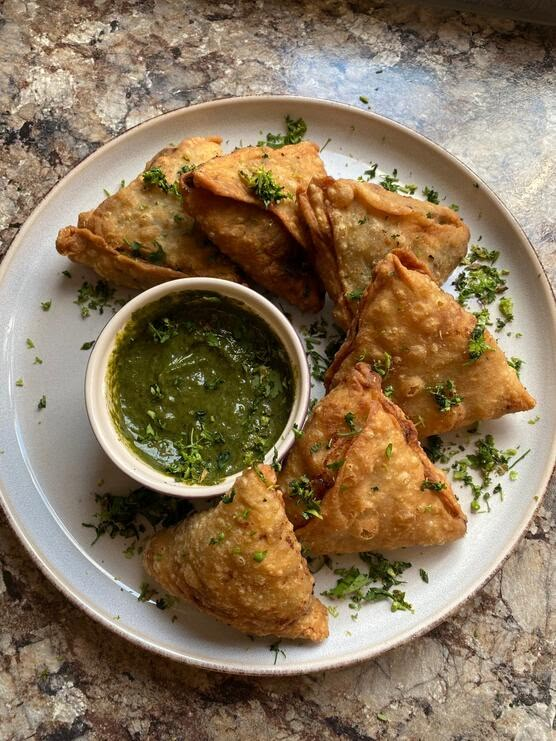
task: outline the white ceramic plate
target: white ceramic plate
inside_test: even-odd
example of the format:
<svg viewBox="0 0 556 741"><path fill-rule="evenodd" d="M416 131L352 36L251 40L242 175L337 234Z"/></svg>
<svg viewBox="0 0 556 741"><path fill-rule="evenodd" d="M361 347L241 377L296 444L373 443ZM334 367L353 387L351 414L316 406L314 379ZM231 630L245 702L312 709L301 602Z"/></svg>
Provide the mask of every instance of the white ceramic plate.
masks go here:
<svg viewBox="0 0 556 741"><path fill-rule="evenodd" d="M547 484L554 457L552 421L556 416L556 349L555 312L549 286L531 246L513 218L488 188L466 167L433 143L397 124L364 111L329 102L285 97L261 97L218 101L172 112L136 127L98 150L69 173L45 198L20 231L0 269L0 313L2 324L0 371L0 487L3 504L16 532L44 572L68 597L109 628L144 647L191 664L236 673L265 674L300 673L350 664L374 656L431 628L479 588L503 561L524 531ZM282 641L285 656L269 651L270 640L251 640L185 606L163 611L136 599L143 577L139 558L126 559L121 553L125 543L105 536L92 547L92 532L80 523L91 521L96 508L92 491L128 492L135 485L116 471L93 437L84 409L83 382L88 353L79 349L85 341L94 340L108 317L94 314L83 321L74 302L81 281L95 276L58 256L53 245L59 228L75 222L78 212L95 206L103 197L103 187L114 192L122 179L131 180L156 150L190 135L221 134L227 150L259 140L263 132L281 130L285 114L304 117L309 127L308 137L322 145L330 138L322 156L332 176L358 177L374 160L385 173L396 167L401 181L433 186L451 202L457 203L475 242L482 234L482 244L501 251L500 265L510 271L508 280L516 314L511 337L500 337L506 353L526 359L522 378L539 403L535 412L515 415L482 426L481 432L493 431L499 448L533 449L518 466L518 481L501 480L506 494L505 501L492 500L492 512L469 516L469 534L460 542L444 548L404 550L403 559L413 562L404 588L416 611L391 613L387 601L364 606L355 622L347 605L339 605L340 616L330 619L331 636L319 646ZM316 576L318 594L336 581L326 566ZM470 495L463 490L460 495L465 512L469 512ZM429 572L428 585L419 578L419 567ZM45 393L47 407L39 412L37 402ZM41 302L52 299L49 312L41 311ZM37 349L26 348L26 338L32 338ZM536 425L527 424L538 413L541 418ZM341 559L345 564L358 562L355 557ZM69 267L72 280L61 275ZM44 364L32 364L36 354ZM23 378L24 387L16 386L16 379Z"/></svg>

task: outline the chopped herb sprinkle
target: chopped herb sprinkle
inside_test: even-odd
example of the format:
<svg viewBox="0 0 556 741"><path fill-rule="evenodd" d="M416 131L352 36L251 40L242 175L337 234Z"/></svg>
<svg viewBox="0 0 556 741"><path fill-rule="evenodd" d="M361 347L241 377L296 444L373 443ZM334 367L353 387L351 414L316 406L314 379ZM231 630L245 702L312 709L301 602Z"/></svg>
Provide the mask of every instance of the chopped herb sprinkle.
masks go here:
<svg viewBox="0 0 556 741"><path fill-rule="evenodd" d="M287 145L300 143L307 132L307 126L303 118L294 119L287 114L285 118L286 128L286 134L277 134L267 133L266 140L257 142L257 146L267 146L273 149L277 149Z"/></svg>
<svg viewBox="0 0 556 741"><path fill-rule="evenodd" d="M441 412L448 412L454 407L462 403L464 397L460 397L457 392L454 381L448 378L444 383L440 382L433 386L426 388L433 397L438 407Z"/></svg>
<svg viewBox="0 0 556 741"><path fill-rule="evenodd" d="M315 517L322 519L320 508L320 502L317 498L313 489L311 482L308 477L304 475L297 479L290 481L288 486L289 490L289 495L295 500L297 505L303 508L302 515L304 519L309 519Z"/></svg>
<svg viewBox="0 0 556 741"><path fill-rule="evenodd" d="M273 204L277 204L286 199L291 199L294 197L285 191L283 187L276 182L271 171L261 166L253 172L249 173L244 171L240 171L239 175L243 183L253 192L255 196L261 200L266 209Z"/></svg>

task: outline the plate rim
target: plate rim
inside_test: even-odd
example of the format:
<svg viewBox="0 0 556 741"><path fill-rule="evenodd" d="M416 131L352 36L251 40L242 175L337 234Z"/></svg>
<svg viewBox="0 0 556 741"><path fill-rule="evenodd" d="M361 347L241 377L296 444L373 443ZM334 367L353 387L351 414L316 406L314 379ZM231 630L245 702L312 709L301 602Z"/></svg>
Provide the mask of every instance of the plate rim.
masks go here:
<svg viewBox="0 0 556 741"><path fill-rule="evenodd" d="M222 665L217 662L184 655L157 644L110 620L81 597L79 593L64 581L63 574L53 570L47 560L38 554L9 507L7 497L0 486L0 503L10 525L35 564L58 590L87 615L117 635L126 639L135 645L164 657L199 668L235 675L254 676L276 676L299 675L320 671L343 668L366 661L428 633L460 608L479 591L499 570L512 553L538 511L545 495L552 474L556 467L556 436L554 436L539 488L536 494L538 498L529 517L500 553L492 567L469 587L464 594L419 628L401 631L403 638L393 637L370 649L361 649L343 659L322 658L300 667L286 664L245 667ZM264 105L281 101L295 105L317 104L338 109L373 120L388 128L396 130L418 142L423 141L458 169L473 177L496 202L540 272L542 291L551 308L549 318L556 337L556 307L555 294L544 268L532 244L520 223L493 189L467 165L449 151L426 136L388 117L347 104L325 98L276 94L225 97L180 107L168 112L162 112L121 132L78 161L62 178L49 189L18 230L0 264L0 285L6 277L9 267L27 232L51 200L63 186L68 177L86 166L93 158L117 145L121 139L140 127L147 129L163 118L177 118L189 109L206 109L232 106L246 102L255 102Z"/></svg>

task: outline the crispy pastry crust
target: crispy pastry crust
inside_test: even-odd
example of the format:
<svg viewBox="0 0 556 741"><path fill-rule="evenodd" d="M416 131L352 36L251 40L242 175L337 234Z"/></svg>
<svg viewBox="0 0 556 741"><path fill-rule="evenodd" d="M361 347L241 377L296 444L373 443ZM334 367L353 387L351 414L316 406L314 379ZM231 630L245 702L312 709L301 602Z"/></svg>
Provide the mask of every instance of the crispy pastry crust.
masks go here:
<svg viewBox="0 0 556 741"><path fill-rule="evenodd" d="M295 240L305 247L309 247L310 238L298 208L297 197L298 190L304 190L312 179L326 177L326 172L319 154L319 147L311 142L306 141L293 145L287 145L277 149L266 147L245 147L237 150L216 160L207 162L196 170L193 175L194 184L217 195L252 205L276 215ZM265 209L262 203L247 186L240 176L240 172L252 173L261 166L271 172L276 183L282 187L291 196Z"/></svg>
<svg viewBox="0 0 556 741"><path fill-rule="evenodd" d="M293 521L299 541L314 555L396 549L416 545L436 545L450 542L463 536L466 530L466 519L444 474L433 466L419 444L415 427L400 410L382 394L379 376L363 363L358 363L331 392L320 401L305 428L303 436L297 439L279 478L279 485L285 493L289 517ZM303 508L289 495L291 481L307 475L321 501L321 519L314 517L307 522L302 516ZM351 425L347 425L345 414L353 414ZM424 483L439 486L439 490L423 487Z"/></svg>
<svg viewBox="0 0 556 741"><path fill-rule="evenodd" d="M168 280L190 276L212 276L234 281L241 281L240 272L234 264L209 243L191 219L182 213L181 199L172 193L165 193L155 185L145 185L141 173L134 181L103 201L96 209L79 214L78 227L70 226L60 230L56 244L57 250L74 261L91 267L102 277L118 285L138 289L146 288ZM190 166L221 154L219 137L195 137L181 142L178 146L164 149L148 162L144 169L160 168L171 185L177 178L179 169L185 164ZM148 259L149 253L156 253L158 243L165 251L162 261L155 264ZM142 249L135 255L131 247L132 243L140 243Z"/></svg>
<svg viewBox="0 0 556 741"><path fill-rule="evenodd" d="M357 301L349 296L365 290L378 261L395 248L405 248L411 250L428 266L435 281L442 285L466 253L469 236L468 228L452 209L390 192L377 185L348 180L325 177L311 181L306 191L298 194L300 210L310 230L312 241L309 246L312 252L313 260L327 291L335 303L334 316L338 323L347 330L357 308Z"/></svg>
<svg viewBox="0 0 556 741"><path fill-rule="evenodd" d="M158 532L149 542L144 553L144 565L147 573L156 579L169 593L192 603L204 612L244 633L321 641L328 636L328 619L326 609L313 594L314 582L293 532L293 528L286 516L281 492L275 486L275 475L271 467L260 465L257 471L248 468L235 483L233 501L226 503L222 500L215 508L195 514L174 527Z"/></svg>
<svg viewBox="0 0 556 741"><path fill-rule="evenodd" d="M305 311L316 312L323 308L324 292L319 279L303 250L275 215L269 211L262 210L257 206L217 195L207 190L193 185L191 176L181 180L181 189L184 196L184 207L211 241L236 263L254 280L264 288Z"/></svg>
<svg viewBox="0 0 556 741"><path fill-rule="evenodd" d="M393 387L392 399L416 425L421 438L469 425L479 420L494 419L508 413L530 410L536 402L523 386L491 334L486 330L483 337L492 349L470 363L468 348L470 336L477 323L476 317L465 309L451 296L438 287L430 277L427 267L407 250L395 250L378 264L344 343L336 355L325 376L327 389L342 381L360 359L370 363L383 361L387 352L391 357L391 366L385 381ZM464 399L448 411L440 411L430 389L448 380L453 381L458 395Z"/></svg>

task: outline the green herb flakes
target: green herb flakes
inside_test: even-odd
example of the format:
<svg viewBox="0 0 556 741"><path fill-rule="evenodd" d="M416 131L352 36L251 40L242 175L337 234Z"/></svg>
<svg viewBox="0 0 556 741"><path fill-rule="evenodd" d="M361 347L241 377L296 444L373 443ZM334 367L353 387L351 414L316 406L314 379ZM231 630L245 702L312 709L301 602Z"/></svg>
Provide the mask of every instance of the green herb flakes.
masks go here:
<svg viewBox="0 0 556 741"><path fill-rule="evenodd" d="M35 348L35 345L33 341L29 338L27 338L26 341L26 347L30 349Z"/></svg>
<svg viewBox="0 0 556 741"><path fill-rule="evenodd" d="M289 490L289 494L295 501L297 505L303 509L302 517L307 520L313 517L322 518L320 510L320 502L317 498L313 489L311 482L307 476L304 476L290 481L288 486Z"/></svg>
<svg viewBox="0 0 556 741"><path fill-rule="evenodd" d="M439 491L446 489L446 483L439 481L433 481L429 479L425 479L422 483L420 488L424 491L425 490L429 490L438 492Z"/></svg>
<svg viewBox="0 0 556 741"><path fill-rule="evenodd" d="M448 412L454 407L462 403L464 397L460 397L457 392L454 381L448 378L444 383L438 383L432 387L427 387L427 391L432 395L441 413Z"/></svg>
<svg viewBox="0 0 556 741"><path fill-rule="evenodd" d="M420 568L419 570L419 574L423 582L427 583L428 584L429 583L429 579L428 574L424 569Z"/></svg>
<svg viewBox="0 0 556 741"><path fill-rule="evenodd" d="M37 409L40 410L46 408L46 397L44 394L39 400L37 405Z"/></svg>
<svg viewBox="0 0 556 741"><path fill-rule="evenodd" d="M52 305L52 301L50 298L49 300L42 302L41 301L41 306L42 310L46 312L49 311Z"/></svg>
<svg viewBox="0 0 556 741"><path fill-rule="evenodd" d="M94 345L96 341L94 340L92 341L90 341L83 343L80 349L86 351L86 350L90 350Z"/></svg>
<svg viewBox="0 0 556 741"><path fill-rule="evenodd" d="M283 187L276 182L271 171L261 166L253 172L249 173L244 171L240 171L239 175L242 181L254 194L258 198L262 201L263 205L267 208L272 204L277 204L286 199L291 199L294 197L285 191Z"/></svg>
<svg viewBox="0 0 556 741"><path fill-rule="evenodd" d="M15 386L18 387L23 387L24 385L24 383L23 378L18 378L15 382Z"/></svg>
<svg viewBox="0 0 556 741"><path fill-rule="evenodd" d="M173 184L169 184L163 171L159 167L155 167L143 172L142 177L143 181L146 186L157 186L165 193L169 193L180 198L181 198L181 194L179 190L178 182L174 180Z"/></svg>
<svg viewBox="0 0 556 741"><path fill-rule="evenodd" d="M286 134L277 134L267 133L266 140L257 142L257 146L267 146L273 149L277 149L286 145L297 144L302 141L307 131L307 126L303 118L294 119L287 114L285 118L286 128Z"/></svg>
<svg viewBox="0 0 556 741"><path fill-rule="evenodd" d="M255 551L253 555L253 560L257 562L258 563L260 563L266 559L268 551L267 553L266 549L265 551Z"/></svg>
<svg viewBox="0 0 556 741"><path fill-rule="evenodd" d="M385 455L387 459L390 459L392 457L393 453L393 444L390 442L387 446L385 450Z"/></svg>

